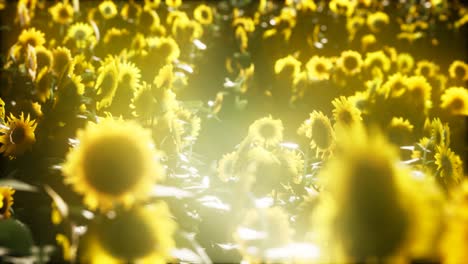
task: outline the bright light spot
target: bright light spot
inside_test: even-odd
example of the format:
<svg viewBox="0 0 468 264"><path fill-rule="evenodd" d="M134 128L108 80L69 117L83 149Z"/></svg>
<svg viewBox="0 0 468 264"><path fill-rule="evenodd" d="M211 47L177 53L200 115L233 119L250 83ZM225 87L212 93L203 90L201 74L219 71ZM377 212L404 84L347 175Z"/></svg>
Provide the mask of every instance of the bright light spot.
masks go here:
<svg viewBox="0 0 468 264"><path fill-rule="evenodd" d="M193 68L187 64L180 64L177 66L181 69L185 70L186 72L193 73Z"/></svg>
<svg viewBox="0 0 468 264"><path fill-rule="evenodd" d="M425 174L421 171L414 170L413 172L412 170L412 174L413 178L420 180L423 180L425 178Z"/></svg>
<svg viewBox="0 0 468 264"><path fill-rule="evenodd" d="M320 255L320 249L316 245L305 243L293 243L281 248L273 248L265 250L265 255L267 259L272 260L292 259L305 260L312 260L317 259Z"/></svg>
<svg viewBox="0 0 468 264"><path fill-rule="evenodd" d="M252 229L244 227L241 227L237 228L237 234L240 239L245 240L258 240L267 238L267 234L264 232L259 231Z"/></svg>
<svg viewBox="0 0 468 264"><path fill-rule="evenodd" d="M217 243L215 244L224 250L231 250L239 248L240 247L236 244L232 243L228 243L220 244L222 243Z"/></svg>
<svg viewBox="0 0 468 264"><path fill-rule="evenodd" d="M183 249L174 249L171 251L171 255L175 258L185 262L192 263L201 263L203 262L201 258L194 252L192 250L185 248L181 248Z"/></svg>
<svg viewBox="0 0 468 264"><path fill-rule="evenodd" d="M268 208L274 205L274 201L272 197L265 197L263 198L257 199L255 200L255 204L257 208Z"/></svg>
<svg viewBox="0 0 468 264"><path fill-rule="evenodd" d="M224 87L227 88L232 88L236 86L237 86L237 84L229 79L230 78L225 78Z"/></svg>
<svg viewBox="0 0 468 264"><path fill-rule="evenodd" d="M210 101L212 100L208 101L208 106L213 107L215 103L213 102L215 101Z"/></svg>
<svg viewBox="0 0 468 264"><path fill-rule="evenodd" d="M199 40L197 39L196 38L193 42L196 47L201 50L205 50L207 48L206 44L205 44Z"/></svg>
<svg viewBox="0 0 468 264"><path fill-rule="evenodd" d="M94 217L94 213L90 212L92 211L86 210L82 210L82 212L81 212L83 217L89 220L93 219Z"/></svg>
<svg viewBox="0 0 468 264"><path fill-rule="evenodd" d="M217 209L225 211L230 211L230 205L225 203L215 196L205 196L203 197L198 199L203 205L208 207Z"/></svg>
<svg viewBox="0 0 468 264"><path fill-rule="evenodd" d="M284 143L280 143L280 146L291 149L297 149L299 148L298 144L289 142L282 142Z"/></svg>

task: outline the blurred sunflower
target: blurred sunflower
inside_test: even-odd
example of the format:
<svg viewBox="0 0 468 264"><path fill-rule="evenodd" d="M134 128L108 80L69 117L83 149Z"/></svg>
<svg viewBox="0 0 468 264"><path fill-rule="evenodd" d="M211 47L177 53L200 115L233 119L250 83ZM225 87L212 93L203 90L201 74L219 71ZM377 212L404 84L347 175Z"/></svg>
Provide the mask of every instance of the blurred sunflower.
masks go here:
<svg viewBox="0 0 468 264"><path fill-rule="evenodd" d="M66 1L65 3L59 2L57 2L53 7L49 8L49 12L52 16L53 21L57 23L65 25L70 23L73 22L74 16L73 18L74 12L74 10L72 6Z"/></svg>
<svg viewBox="0 0 468 264"><path fill-rule="evenodd" d="M149 30L149 32L155 32L160 26L160 19L156 11L148 7L144 7L143 10L138 13L137 18L137 24L146 30Z"/></svg>
<svg viewBox="0 0 468 264"><path fill-rule="evenodd" d="M173 8L177 8L181 6L182 4L182 0L165 0L166 5L169 7Z"/></svg>
<svg viewBox="0 0 468 264"><path fill-rule="evenodd" d="M140 85L140 81L141 75L140 70L134 63L130 62L126 61L128 62L120 62L118 66L119 78L118 76L119 81L126 89L130 89L132 92L136 90Z"/></svg>
<svg viewBox="0 0 468 264"><path fill-rule="evenodd" d="M213 13L212 8L204 4L200 4L194 9L193 14L194 17L200 24L204 25L208 25L212 23L213 21Z"/></svg>
<svg viewBox="0 0 468 264"><path fill-rule="evenodd" d="M172 34L179 44L186 43L190 42L196 39L199 39L203 34L203 28L200 23L194 20L188 19L177 19L177 20L173 22L171 30Z"/></svg>
<svg viewBox="0 0 468 264"><path fill-rule="evenodd" d="M405 93L407 89L407 85L406 83L407 77L404 75L402 75L398 72L388 77L387 81L382 85L381 90L384 96L388 98L396 98L401 96Z"/></svg>
<svg viewBox="0 0 468 264"><path fill-rule="evenodd" d="M386 72L390 70L391 64L390 60L385 54L383 51L379 50L379 51L372 52L368 52L364 61L364 63L365 67L371 71L375 68L381 69L382 71Z"/></svg>
<svg viewBox="0 0 468 264"><path fill-rule="evenodd" d="M330 59L329 59L325 57L314 56L309 59L309 60L306 65L306 68L308 72L308 74L311 79L320 80L328 80L330 76L330 70L332 69L333 65Z"/></svg>
<svg viewBox="0 0 468 264"><path fill-rule="evenodd" d="M26 29L23 29L21 33L18 38L18 41L21 46L26 49L28 45L35 47L44 45L45 41L45 37L43 32L34 28L30 28Z"/></svg>
<svg viewBox="0 0 468 264"><path fill-rule="evenodd" d="M298 131L299 134L303 134L311 140L310 147L319 151L325 152L330 150L334 142L335 135L329 119L328 117L324 115L321 111L318 112L314 110L310 115L310 118L305 121L301 126Z"/></svg>
<svg viewBox="0 0 468 264"><path fill-rule="evenodd" d="M463 171L463 165L462 161L459 156L454 153L449 147L445 146L437 146L435 156L435 164L437 167L437 174L442 180L445 185L449 187L453 186L454 184L458 184L464 178Z"/></svg>
<svg viewBox="0 0 468 264"><path fill-rule="evenodd" d="M48 99L50 98L51 93L53 86L54 78L48 67L44 67L39 72L35 81L36 93L36 95L39 101L43 103Z"/></svg>
<svg viewBox="0 0 468 264"><path fill-rule="evenodd" d="M135 2L134 0L130 0L130 1L124 4L121 10L120 14L122 18L130 23L134 23L136 20L137 16L142 10L142 8L140 4ZM148 9L152 9L151 5L150 4L146 4L147 1L145 1L145 7L147 6Z"/></svg>
<svg viewBox="0 0 468 264"><path fill-rule="evenodd" d="M334 13L340 15L344 15L348 17L351 17L354 12L356 7L356 3L355 1L341 0L331 0L328 5L329 9Z"/></svg>
<svg viewBox="0 0 468 264"><path fill-rule="evenodd" d="M148 6L153 9L157 9L159 6L161 2L161 0L145 0L144 3L145 6Z"/></svg>
<svg viewBox="0 0 468 264"><path fill-rule="evenodd" d="M463 87L451 87L446 89L441 97L441 103L440 107L446 110L450 113L454 115L461 115L468 116L468 90Z"/></svg>
<svg viewBox="0 0 468 264"><path fill-rule="evenodd" d="M5 118L5 103L0 97L0 122L2 122L2 124Z"/></svg>
<svg viewBox="0 0 468 264"><path fill-rule="evenodd" d="M10 218L11 214L10 208L11 208L14 202L13 195L16 191L12 188L7 186L0 186L0 219L6 219Z"/></svg>
<svg viewBox="0 0 468 264"><path fill-rule="evenodd" d="M23 113L19 116L21 117L17 118L11 114L10 114L4 127L0 127L0 143L3 143L0 147L0 153L3 153L4 156L11 157L16 157L21 155L32 147L36 140L34 132L36 128L37 124L34 120L30 119L29 114L25 119Z"/></svg>
<svg viewBox="0 0 468 264"><path fill-rule="evenodd" d="M431 92L432 88L424 76L411 76L406 79L407 88L407 92L410 97L408 98L411 102L416 103L419 105L423 105L426 110L431 106Z"/></svg>
<svg viewBox="0 0 468 264"><path fill-rule="evenodd" d="M175 40L171 37L154 37L152 38L147 38L147 45L149 49L149 53L148 57L152 59L152 54L159 58L163 58L165 63L171 63L180 57L180 50L179 46Z"/></svg>
<svg viewBox="0 0 468 264"><path fill-rule="evenodd" d="M105 61L98 70L98 74L96 82L95 87L99 100L97 103L97 109L99 109L107 107L111 104L117 88L118 82L118 72L116 62L112 59Z"/></svg>
<svg viewBox="0 0 468 264"><path fill-rule="evenodd" d="M368 15L367 20L367 24L370 30L374 33L378 33L382 31L384 27L388 25L390 21L389 22L389 17L386 13L379 11L378 12L372 13Z"/></svg>
<svg viewBox="0 0 468 264"><path fill-rule="evenodd" d="M374 34L367 34L361 37L361 51L365 52L369 52L377 49L377 39Z"/></svg>
<svg viewBox="0 0 468 264"><path fill-rule="evenodd" d="M434 63L430 61L426 60L422 60L422 61L417 62L415 72L416 75L420 75L425 77L427 79L434 77L437 74L438 70L438 66Z"/></svg>
<svg viewBox="0 0 468 264"><path fill-rule="evenodd" d="M335 129L338 124L338 126L349 127L354 125L360 123L362 119L361 115L361 111L357 108L344 96L340 96L339 98L335 98L332 102L334 109L332 110L335 123Z"/></svg>
<svg viewBox="0 0 468 264"><path fill-rule="evenodd" d="M233 152L225 154L224 154L218 163L217 170L218 176L220 180L224 182L228 182L230 179L234 179L236 176L235 177L234 165L238 158L238 156L237 152Z"/></svg>
<svg viewBox="0 0 468 264"><path fill-rule="evenodd" d="M117 8L114 2L110 0L105 0L100 3L98 7L99 11L103 18L107 20L113 18L117 15Z"/></svg>
<svg viewBox="0 0 468 264"><path fill-rule="evenodd" d="M410 137L413 131L414 127L410 122L408 119L405 119L401 117L392 117L392 118L387 128L387 132L389 140L393 143L397 145L407 145L412 143Z"/></svg>
<svg viewBox="0 0 468 264"><path fill-rule="evenodd" d="M175 112L176 119L180 126L181 148L187 146L191 145L198 138L201 127L201 119L190 111L182 107L178 107Z"/></svg>
<svg viewBox="0 0 468 264"><path fill-rule="evenodd" d="M360 53L355 51L349 50L347 51L343 51L340 56L337 63L338 67L347 75L352 76L357 74L361 71L362 63L362 58Z"/></svg>
<svg viewBox="0 0 468 264"><path fill-rule="evenodd" d="M285 181L283 182L292 182L299 185L302 180L302 174L304 170L304 161L301 155L298 151L294 150L284 149L280 149L274 152L275 155L279 160L281 164L281 173L282 177Z"/></svg>
<svg viewBox="0 0 468 264"><path fill-rule="evenodd" d="M449 67L449 74L450 78L464 82L468 81L468 64L465 63L465 62L458 60L456 60L452 62Z"/></svg>
<svg viewBox="0 0 468 264"><path fill-rule="evenodd" d="M127 211L121 211L113 218L104 217L90 225L90 229L83 239L80 258L80 262L89 263L109 263L114 264L130 261L136 261L139 263L154 263L161 264L174 261L171 256L171 252L175 247L174 234L177 228L177 224L172 220L172 216L166 203L160 202L142 206L135 207Z"/></svg>
<svg viewBox="0 0 468 264"><path fill-rule="evenodd" d="M257 120L252 124L250 125L249 130L249 137L255 142L257 142L267 147L271 146L275 146L283 140L283 132L284 128L281 119L275 119L270 116L266 117Z"/></svg>
<svg viewBox="0 0 468 264"><path fill-rule="evenodd" d="M38 46L34 48L36 53L37 67L39 73L44 67L46 67L50 70L53 63L53 57L52 52L48 49L42 46Z"/></svg>
<svg viewBox="0 0 468 264"><path fill-rule="evenodd" d="M82 49L83 50L87 48L88 47L92 49L96 43L96 39L93 28L88 23L78 22L69 27L67 33L66 37L64 39L64 43L72 42L78 49Z"/></svg>
<svg viewBox="0 0 468 264"><path fill-rule="evenodd" d="M158 73L154 79L153 84L154 84L156 89L161 89L161 91L164 90L171 89L175 78L172 64L167 64L160 69Z"/></svg>
<svg viewBox="0 0 468 264"><path fill-rule="evenodd" d="M292 78L298 74L299 74L301 65L301 62L297 60L297 59L290 55L287 55L289 56L279 59L275 62L274 69L275 74L280 75L280 74L288 77Z"/></svg>
<svg viewBox="0 0 468 264"><path fill-rule="evenodd" d="M434 145L439 146L449 146L450 144L450 129L448 125L448 123L442 124L440 118L434 118L432 122L430 122L429 133L430 131L430 138L433 142Z"/></svg>
<svg viewBox="0 0 468 264"><path fill-rule="evenodd" d="M95 123L89 122L85 128L78 130L77 135L79 145L70 150L63 165L62 170L65 177L65 183L73 185L73 189L78 193L84 195L84 202L89 208L94 209L98 208L104 211L111 209L114 205L121 204L129 208L136 200L146 199L156 180L162 180L164 176L161 170L150 132L132 121L116 120L109 117Z"/></svg>
<svg viewBox="0 0 468 264"><path fill-rule="evenodd" d="M409 73L413 70L414 64L414 60L412 55L408 53L399 53L397 57L397 63L398 71L402 73Z"/></svg>
<svg viewBox="0 0 468 264"><path fill-rule="evenodd" d="M59 48L55 48L52 52L53 58L52 65L52 69L51 69L55 74L55 75L60 77L62 74L71 72L73 70L72 59L71 51L68 48L64 47L57 47Z"/></svg>

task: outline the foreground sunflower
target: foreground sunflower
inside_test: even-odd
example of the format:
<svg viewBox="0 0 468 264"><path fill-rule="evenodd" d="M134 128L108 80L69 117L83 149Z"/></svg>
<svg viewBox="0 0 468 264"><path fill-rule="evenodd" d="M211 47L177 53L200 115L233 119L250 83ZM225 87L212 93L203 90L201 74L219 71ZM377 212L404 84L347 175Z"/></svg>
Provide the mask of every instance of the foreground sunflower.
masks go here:
<svg viewBox="0 0 468 264"><path fill-rule="evenodd" d="M461 115L468 116L468 90L463 87L449 87L444 93L441 97L442 102L440 106L441 108L446 110L450 112L451 114L456 115Z"/></svg>
<svg viewBox="0 0 468 264"><path fill-rule="evenodd" d="M4 156L15 157L21 155L25 152L30 149L35 142L36 141L34 132L36 128L37 124L34 120L30 119L29 115L25 118L23 113L19 116L21 117L17 118L11 114L7 119L6 127L0 127L0 143L3 143L0 147L0 153L3 153Z"/></svg>
<svg viewBox="0 0 468 264"><path fill-rule="evenodd" d="M273 146L279 143L283 138L283 132L284 128L281 120L275 120L270 116L268 117L262 118L255 121L249 128L249 135L253 140L258 142L266 146Z"/></svg>
<svg viewBox="0 0 468 264"><path fill-rule="evenodd" d="M10 209L13 204L13 195L16 191L10 187L4 186L0 186L0 219L6 219L10 217L11 215Z"/></svg>
<svg viewBox="0 0 468 264"><path fill-rule="evenodd" d="M77 138L80 144L69 151L62 169L67 184L72 184L75 191L84 195L84 203L92 209L98 208L105 211L111 208L116 204L122 204L129 207L136 200L146 198L154 182L163 178L153 145L152 139L149 131L144 129L134 122L121 120L115 120L111 118L106 118L97 123L90 122L84 129L77 130Z"/></svg>

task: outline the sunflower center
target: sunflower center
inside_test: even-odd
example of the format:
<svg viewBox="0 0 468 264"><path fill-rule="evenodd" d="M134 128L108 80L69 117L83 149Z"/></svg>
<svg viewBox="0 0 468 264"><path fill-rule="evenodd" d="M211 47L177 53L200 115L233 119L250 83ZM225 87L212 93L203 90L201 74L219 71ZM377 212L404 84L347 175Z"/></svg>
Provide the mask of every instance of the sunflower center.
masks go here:
<svg viewBox="0 0 468 264"><path fill-rule="evenodd" d="M459 66L455 68L455 76L457 79L461 79L465 76L466 72L464 68L460 66Z"/></svg>
<svg viewBox="0 0 468 264"><path fill-rule="evenodd" d="M15 144L20 144L24 141L26 134L25 128L21 126L16 126L11 133L10 138L11 142Z"/></svg>
<svg viewBox="0 0 468 264"><path fill-rule="evenodd" d="M26 48L29 44L30 45L34 47L38 46L37 45L37 41L36 38L32 37L28 38L25 42L26 46L25 44Z"/></svg>
<svg viewBox="0 0 468 264"><path fill-rule="evenodd" d="M82 30L77 30L74 35L75 39L78 40L84 40L86 37L86 33Z"/></svg>
<svg viewBox="0 0 468 264"><path fill-rule="evenodd" d="M2 202L3 206L0 207L0 215L5 215L8 209L8 202L7 197L3 197Z"/></svg>
<svg viewBox="0 0 468 264"><path fill-rule="evenodd" d="M429 76L430 72L430 68L427 66L425 66L421 68L421 74L424 76Z"/></svg>
<svg viewBox="0 0 468 264"><path fill-rule="evenodd" d="M324 64L320 63L318 63L315 68L318 73L322 73L326 72L326 68Z"/></svg>
<svg viewBox="0 0 468 264"><path fill-rule="evenodd" d="M146 11L142 13L140 17L140 24L146 26L152 26L155 20L153 16L147 11Z"/></svg>
<svg viewBox="0 0 468 264"><path fill-rule="evenodd" d="M129 139L121 136L111 136L96 141L87 151L84 157L84 172L88 183L94 187L97 191L112 195L120 195L128 191L140 181L144 173L144 165L142 153L138 146Z"/></svg>
<svg viewBox="0 0 468 264"><path fill-rule="evenodd" d="M464 101L460 98L454 98L452 102L451 101L451 105L452 109L457 110L463 109L464 105Z"/></svg>
<svg viewBox="0 0 468 264"><path fill-rule="evenodd" d="M339 120L343 123L347 125L353 124L352 123L352 116L350 112L348 111L340 111L339 114Z"/></svg>
<svg viewBox="0 0 468 264"><path fill-rule="evenodd" d="M261 136L265 139L269 139L274 137L276 134L276 130L274 125L268 123L263 125L259 128L259 132Z"/></svg>
<svg viewBox="0 0 468 264"><path fill-rule="evenodd" d="M67 19L70 16L69 13L66 8L61 8L59 12L59 17L63 19Z"/></svg>
<svg viewBox="0 0 468 264"><path fill-rule="evenodd" d="M106 6L103 11L104 11L104 14L108 15L112 14L112 8L110 6Z"/></svg>
<svg viewBox="0 0 468 264"><path fill-rule="evenodd" d="M330 146L331 142L330 136L331 132L329 128L323 121L319 120L315 120L312 124L312 139L320 149L326 149Z"/></svg>
<svg viewBox="0 0 468 264"><path fill-rule="evenodd" d="M344 60L344 67L349 70L355 69L357 67L358 63L356 58L352 57L346 57Z"/></svg>

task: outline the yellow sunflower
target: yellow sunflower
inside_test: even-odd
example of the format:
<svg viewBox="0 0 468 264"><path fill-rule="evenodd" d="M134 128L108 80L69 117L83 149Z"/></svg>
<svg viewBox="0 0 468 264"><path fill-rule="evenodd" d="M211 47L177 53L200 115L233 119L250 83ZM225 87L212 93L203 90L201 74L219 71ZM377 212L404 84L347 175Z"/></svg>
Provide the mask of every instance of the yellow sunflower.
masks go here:
<svg viewBox="0 0 468 264"><path fill-rule="evenodd" d="M426 110L431 107L432 104L430 100L431 100L431 92L432 88L424 76L410 76L412 77L408 77L406 82L407 86L407 92L408 92L410 97L411 97L412 102L417 103L419 102L420 104L424 105Z"/></svg>
<svg viewBox="0 0 468 264"><path fill-rule="evenodd" d="M132 205L135 201L147 198L154 183L164 178L150 132L132 121L116 120L109 117L95 123L89 122L85 128L77 131L77 138L79 145L71 149L67 155L62 170L65 177L65 183L73 185L73 189L78 193L84 195L84 202L89 208L94 209L98 208L104 211L112 209L114 205L121 204L127 207Z"/></svg>
<svg viewBox="0 0 468 264"><path fill-rule="evenodd" d="M429 127L431 140L432 140L434 145L441 146L449 146L450 144L450 129L448 125L448 123L442 124L441 120L438 118L434 118L432 122L430 122L430 129Z"/></svg>
<svg viewBox="0 0 468 264"><path fill-rule="evenodd" d="M5 118L5 103L0 97L0 120L3 122Z"/></svg>
<svg viewBox="0 0 468 264"><path fill-rule="evenodd" d="M438 69L438 66L434 63L430 61L424 60L417 62L415 72L416 75L420 75L425 77L427 79L434 77L437 73Z"/></svg>
<svg viewBox="0 0 468 264"><path fill-rule="evenodd" d="M11 215L10 209L12 206L14 202L13 195L16 191L12 188L7 186L0 186L0 219L8 219Z"/></svg>
<svg viewBox="0 0 468 264"><path fill-rule="evenodd" d="M142 9L141 5L132 0L124 4L121 10L120 14L123 19L131 23L134 23L136 19L138 14L142 11ZM147 9L152 9L152 7L150 3L146 3L148 1L145 1L145 7L149 8Z"/></svg>
<svg viewBox="0 0 468 264"><path fill-rule="evenodd" d="M282 178L285 178L287 182L292 182L298 185L302 180L302 176L304 169L304 161L301 154L298 151L282 148L274 152L281 164L281 172Z"/></svg>
<svg viewBox="0 0 468 264"><path fill-rule="evenodd" d="M96 39L93 28L88 23L78 22L69 27L66 37L64 39L64 43L71 42L79 49L85 49L88 47L93 48L96 43Z"/></svg>
<svg viewBox="0 0 468 264"><path fill-rule="evenodd" d="M358 74L361 70L362 64L363 63L361 54L358 52L350 50L346 51L343 51L340 56L337 63L338 66L346 75L351 76Z"/></svg>
<svg viewBox="0 0 468 264"><path fill-rule="evenodd" d="M437 167L437 175L442 178L443 181L446 186L452 186L453 184L457 184L464 178L463 171L463 164L461 158L457 155L447 146L437 146L435 156L435 163Z"/></svg>
<svg viewBox="0 0 468 264"><path fill-rule="evenodd" d="M405 75L401 75L399 72L390 76L387 81L383 84L380 90L386 98L387 97L392 98L396 98L401 96L405 93L407 89L407 85L406 83L407 78Z"/></svg>
<svg viewBox="0 0 468 264"><path fill-rule="evenodd" d="M361 49L363 52L373 50L376 48L377 44L377 38L372 34L366 34L368 35L364 35L361 39Z"/></svg>
<svg viewBox="0 0 468 264"><path fill-rule="evenodd" d="M449 75L452 79L459 80L463 82L464 82L468 81L468 64L465 63L465 62L458 60L454 60L449 67Z"/></svg>
<svg viewBox="0 0 468 264"><path fill-rule="evenodd" d="M320 80L328 80L330 76L330 70L332 69L333 65L330 59L329 59L325 57L314 56L309 59L309 60L306 65L306 68L311 79Z"/></svg>
<svg viewBox="0 0 468 264"><path fill-rule="evenodd" d="M48 49L42 46L37 46L35 49L36 54L37 66L38 71L42 70L45 66L46 67L49 69L50 69L53 63L53 57L52 52Z"/></svg>
<svg viewBox="0 0 468 264"><path fill-rule="evenodd" d="M134 91L140 86L140 81L141 75L140 70L134 63L130 62L126 61L128 62L120 62L118 66L119 78L118 76L119 82L120 84L129 89L133 92Z"/></svg>
<svg viewBox="0 0 468 264"><path fill-rule="evenodd" d="M401 117L393 117L390 122L390 123L387 128L387 130L388 136L391 142L395 144L402 145L411 143L410 138L411 134L413 131L414 127L410 122L408 119L405 119Z"/></svg>
<svg viewBox="0 0 468 264"><path fill-rule="evenodd" d="M270 116L266 117L257 120L252 124L250 125L249 130L249 136L252 140L261 144L265 146L275 146L283 140L283 132L284 128L281 119L275 119Z"/></svg>
<svg viewBox="0 0 468 264"><path fill-rule="evenodd" d="M355 1L343 0L334 0L330 1L328 6L331 11L336 14L340 15L344 15L348 17L351 17L354 12L356 7L356 3Z"/></svg>
<svg viewBox="0 0 468 264"><path fill-rule="evenodd" d="M52 70L57 76L61 76L62 74L72 72L73 68L72 57L71 52L68 48L64 47L57 47L59 48L55 48L52 52L53 57Z"/></svg>
<svg viewBox="0 0 468 264"><path fill-rule="evenodd" d="M148 6L152 8L153 9L157 9L159 6L161 2L161 0L145 0L144 3L145 6Z"/></svg>
<svg viewBox="0 0 468 264"><path fill-rule="evenodd" d="M238 158L238 156L237 152L232 152L222 156L218 163L217 170L218 176L221 181L226 182L230 180L235 178L234 164Z"/></svg>
<svg viewBox="0 0 468 264"><path fill-rule="evenodd" d="M171 252L175 247L174 235L178 225L173 220L167 204L163 202L159 202L141 206L135 207L127 211L121 211L113 218L105 217L96 221L91 224L89 230L83 238L82 249L80 256L80 262L87 263L108 263L113 264L122 263L131 260L140 263L153 263L160 264L173 262L174 260L171 256Z"/></svg>
<svg viewBox="0 0 468 264"><path fill-rule="evenodd" d="M116 16L117 14L117 8L114 2L110 0L106 0L101 2L98 7L99 11L103 18L107 20L112 18Z"/></svg>
<svg viewBox="0 0 468 264"><path fill-rule="evenodd" d="M18 38L18 41L21 46L25 48L29 45L35 47L44 45L45 41L45 37L43 32L34 28L31 28L27 29L23 29L21 33Z"/></svg>
<svg viewBox="0 0 468 264"><path fill-rule="evenodd" d="M382 71L387 72L390 70L391 64L390 60L385 54L383 51L379 50L380 51L372 52L368 52L364 61L364 63L365 67L371 71L375 68L381 69Z"/></svg>
<svg viewBox="0 0 468 264"><path fill-rule="evenodd" d="M45 67L41 70L40 70L35 81L36 93L37 98L38 97L39 101L43 103L50 98L51 92L53 88L53 83L55 78L53 76L48 67Z"/></svg>
<svg viewBox="0 0 468 264"><path fill-rule="evenodd" d="M160 69L157 76L155 78L153 82L155 86L155 88L164 90L167 89L171 89L175 78L173 70L173 66L171 64L167 64Z"/></svg>
<svg viewBox="0 0 468 264"><path fill-rule="evenodd" d="M181 144L181 148L193 144L198 137L201 127L201 119L190 111L182 107L176 108L175 114L176 122L180 123L179 124L180 130Z"/></svg>
<svg viewBox="0 0 468 264"><path fill-rule="evenodd" d="M173 8L177 8L181 6L182 4L182 0L165 0L166 5L169 7Z"/></svg>
<svg viewBox="0 0 468 264"><path fill-rule="evenodd" d="M107 107L111 104L117 88L118 82L118 72L117 68L116 61L112 60L107 60L98 70L98 75L95 86L99 100L97 104L97 109L99 109Z"/></svg>
<svg viewBox="0 0 468 264"><path fill-rule="evenodd" d="M49 12L52 16L53 21L57 23L65 25L70 23L73 22L74 16L73 18L74 13L74 10L72 6L67 2L63 3L58 1L55 5L50 8L49 7Z"/></svg>
<svg viewBox="0 0 468 264"><path fill-rule="evenodd" d="M177 19L177 20L173 22L171 30L172 34L178 41L179 44L180 42L181 41L192 41L196 39L199 39L203 34L203 28L200 23L194 20L188 19Z"/></svg>
<svg viewBox="0 0 468 264"><path fill-rule="evenodd" d="M151 85L149 85L145 82L143 82L141 86L137 89L135 90L133 99L132 100L131 108L135 111L132 113L136 116L143 117L148 117L152 115L155 111L155 106L157 102L155 98L153 96Z"/></svg>
<svg viewBox="0 0 468 264"><path fill-rule="evenodd" d="M193 14L194 17L200 24L204 25L208 25L212 23L213 21L213 13L212 8L204 4L200 4L194 9Z"/></svg>
<svg viewBox="0 0 468 264"><path fill-rule="evenodd" d="M441 102L440 107L448 111L454 115L461 115L468 116L468 90L463 87L451 87L446 89L441 97Z"/></svg>
<svg viewBox="0 0 468 264"><path fill-rule="evenodd" d="M368 15L367 20L367 24L369 28L373 33L377 33L382 31L383 28L389 24L389 17L386 13L379 11L378 12L372 13Z"/></svg>
<svg viewBox="0 0 468 264"><path fill-rule="evenodd" d="M339 98L335 98L332 102L334 107L333 111L333 115L335 122L335 129L338 124L338 126L349 127L354 125L360 123L362 119L361 115L361 111L357 108L344 96L340 96Z"/></svg>
<svg viewBox="0 0 468 264"><path fill-rule="evenodd" d="M334 142L335 134L330 121L328 117L324 115L321 111L314 111L310 114L310 118L304 121L304 122L298 130L298 134L303 134L311 140L310 147L319 151L325 152L330 150Z"/></svg>
<svg viewBox="0 0 468 264"><path fill-rule="evenodd" d="M301 62L297 60L297 59L290 55L287 55L289 56L279 59L275 62L274 69L275 74L279 75L279 74L287 76L291 78L292 78L298 74L299 74L301 66Z"/></svg>
<svg viewBox="0 0 468 264"><path fill-rule="evenodd" d="M164 58L166 64L167 63L171 63L180 57L180 50L179 46L175 40L171 37L154 37L152 38L148 38L147 40L147 44L150 51L150 55L152 53L157 54L159 58L160 57Z"/></svg>
<svg viewBox="0 0 468 264"><path fill-rule="evenodd" d="M152 32L156 31L160 25L160 19L156 11L148 7L144 7L142 11L138 13L137 21L138 25Z"/></svg>
<svg viewBox="0 0 468 264"><path fill-rule="evenodd" d="M0 127L0 143L3 143L0 147L0 153L3 153L4 156L15 157L23 154L32 147L36 140L34 132L36 128L37 124L34 120L30 120L29 114L25 120L23 112L19 118L14 117L12 113L7 119L6 126L4 127Z"/></svg>

